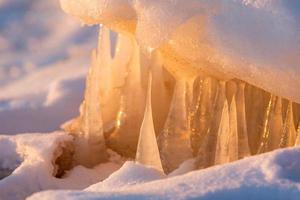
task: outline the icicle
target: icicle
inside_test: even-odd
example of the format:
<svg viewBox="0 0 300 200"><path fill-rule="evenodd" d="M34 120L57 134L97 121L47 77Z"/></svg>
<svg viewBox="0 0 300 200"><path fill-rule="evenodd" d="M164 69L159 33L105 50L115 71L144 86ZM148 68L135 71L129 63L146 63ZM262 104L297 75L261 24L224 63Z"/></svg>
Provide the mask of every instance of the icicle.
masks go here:
<svg viewBox="0 0 300 200"><path fill-rule="evenodd" d="M113 76L112 63L111 51L110 30L107 28L103 26L100 27L99 36L99 40L97 54L97 63L100 67L99 68L100 72L98 74L99 84L98 82L100 89L100 93L101 99L100 99L102 111L103 124L108 124L113 122L115 118L117 111L116 113L116 108L118 105L117 97L114 94Z"/></svg>
<svg viewBox="0 0 300 200"><path fill-rule="evenodd" d="M215 160L215 164L222 164L238 160L239 157L238 130L237 105L236 103L235 96L233 96L231 104L229 114L228 111L228 105L227 100L225 100L222 115L218 132L218 137L216 151Z"/></svg>
<svg viewBox="0 0 300 200"><path fill-rule="evenodd" d="M76 138L77 142L78 149L75 153L75 159L78 163L86 166L91 167L97 164L106 160L107 158L106 148L104 138L103 129L102 112L101 107L102 97L102 93L101 82L105 83L107 81L101 77L101 73L103 73L102 67L96 51L93 51L92 58L92 64L87 77L86 84L85 96L84 101L82 107L82 125L83 135ZM106 30L101 28L100 35L102 37ZM100 52L106 52L98 49L100 57L105 58ZM99 42L105 42L100 36ZM101 47L105 48L104 46Z"/></svg>
<svg viewBox="0 0 300 200"><path fill-rule="evenodd" d="M216 143L217 145L218 132L220 124L223 109L225 100L226 100L226 92L225 88L226 84L224 81L220 81L219 84L216 100L216 103L214 103L212 114L211 125L209 131L199 149L196 165L197 168L205 168L214 165L215 161Z"/></svg>
<svg viewBox="0 0 300 200"><path fill-rule="evenodd" d="M263 131L265 116L265 112L263 111L267 110L268 105L270 97L267 93L262 90L249 85L247 85L246 97L245 100L247 123L249 146L250 146L251 152L253 155L257 153L260 145L261 134ZM268 98L264 97L267 96Z"/></svg>
<svg viewBox="0 0 300 200"><path fill-rule="evenodd" d="M237 84L235 80L230 80L232 81L228 81L226 84L226 96L229 103L230 101L231 103L232 99L236 93L237 91Z"/></svg>
<svg viewBox="0 0 300 200"><path fill-rule="evenodd" d="M152 53L152 61L151 66L153 75L152 90L153 95L152 100L153 116L155 131L158 134L162 132L165 123L167 118L172 96L169 93L164 83L163 70L163 65L161 55L156 51Z"/></svg>
<svg viewBox="0 0 300 200"><path fill-rule="evenodd" d="M281 147L290 147L295 145L297 135L297 131L296 131L294 123L293 110L293 106L291 101L289 101L288 104L285 121L283 127L283 136L281 143Z"/></svg>
<svg viewBox="0 0 300 200"><path fill-rule="evenodd" d="M103 26L100 26L98 40L98 45L97 49L92 52L92 61L88 77L87 76L87 81L86 88L91 87L98 91L98 94L102 97L97 97L101 104L102 114L103 123L105 124L113 120L113 115L116 114L111 112L111 109L114 105L110 100L112 98L110 94L112 90L112 72L111 63L112 59L111 56L110 33L109 29ZM63 126L66 131L71 133L75 133L85 132L85 128L83 116L86 115L85 103L83 102L80 109L80 116L76 118L69 123ZM110 106L107 106L109 100L110 102Z"/></svg>
<svg viewBox="0 0 300 200"><path fill-rule="evenodd" d="M233 95L232 101L230 105L229 116L229 127L230 133L229 131L228 146L228 162L230 162L238 160L239 158L243 158L243 156L246 156L243 150L240 150L240 148L245 148L245 147L242 141L240 144L239 138L240 140L239 131L238 127L239 129L238 122L239 124L238 114L239 114L237 110L238 108L235 95L234 97ZM240 152L244 153L241 156ZM247 145L246 148L248 147Z"/></svg>
<svg viewBox="0 0 300 200"><path fill-rule="evenodd" d="M300 122L298 125L297 131L297 135L296 139L295 146L300 146Z"/></svg>
<svg viewBox="0 0 300 200"><path fill-rule="evenodd" d="M112 149L121 155L134 158L135 157L139 134L140 126L142 122L145 103L145 94L142 88L141 77L140 54L139 47L134 39L131 39L134 45L133 54L129 64L128 75L126 79L125 85L122 92L120 108L117 116L115 129L109 136L107 141L107 145Z"/></svg>
<svg viewBox="0 0 300 200"><path fill-rule="evenodd" d="M190 141L190 131L188 128L188 122L186 110L186 88L187 90L186 84L187 84L185 80L178 80L176 84L172 100L168 117L162 133L159 137L159 142L161 153L162 160L165 171L168 173L172 171L178 167L181 163L188 159L192 157L192 151Z"/></svg>
<svg viewBox="0 0 300 200"><path fill-rule="evenodd" d="M159 152L155 133L152 115L151 95L152 79L151 75L150 73L149 77L146 106L144 117L140 131L139 141L138 144L136 157L136 161L142 164L154 167L158 169L159 170L163 171Z"/></svg>
<svg viewBox="0 0 300 200"><path fill-rule="evenodd" d="M132 55L133 47L132 41L128 37L121 34L118 34L117 44L115 50L115 55L111 62L111 69L112 77L111 84L112 86L109 92L109 98L107 98L106 105L103 105L103 110L105 110L104 115L106 117L105 124L105 135L107 139L111 133L114 129L116 124L116 120L120 107L122 91L122 88L124 88L127 71L128 66ZM103 73L103 76L107 75Z"/></svg>
<svg viewBox="0 0 300 200"><path fill-rule="evenodd" d="M212 84L212 80L209 78L204 78L199 81L198 91L199 91L194 107L194 111L191 114L191 129L192 133L191 138L191 142L194 154L196 156L198 152L201 144L203 140L207 134L211 123L212 105L213 100L211 96Z"/></svg>
<svg viewBox="0 0 300 200"><path fill-rule="evenodd" d="M272 95L267 109L266 114L263 131L262 138L261 146L260 147L258 153L262 153L273 150L277 148L279 148L282 136L283 121L282 120L282 102L280 97L276 97Z"/></svg>
<svg viewBox="0 0 300 200"><path fill-rule="evenodd" d="M128 70L128 65L133 54L133 48L134 46L132 41L133 40L128 37L124 35L120 34L118 34L117 44L116 47L115 51L115 55L112 62L113 78L115 88L120 88L124 86L127 72Z"/></svg>
<svg viewBox="0 0 300 200"><path fill-rule="evenodd" d="M204 81L202 77L198 77L195 81L194 92L192 104L190 109L189 118L189 124L191 132L191 146L193 151L193 155L196 156L199 149L200 141L201 134L200 133L199 127L200 123L199 124L198 120L200 117L201 97L202 92L203 94L203 83Z"/></svg>
<svg viewBox="0 0 300 200"><path fill-rule="evenodd" d="M238 136L238 155L239 159L246 157L251 155L249 145L248 138L247 125L245 109L245 92L244 94L245 88L245 83L241 82L238 83L236 98L236 101L234 101L234 103L236 102L237 122Z"/></svg>
<svg viewBox="0 0 300 200"><path fill-rule="evenodd" d="M229 122L230 124L228 109L228 105L227 100L225 100L224 105L222 111L220 123L219 127L216 147L215 160L215 164L221 164L229 162L229 154L228 156L229 150L229 145L230 131Z"/></svg>
<svg viewBox="0 0 300 200"><path fill-rule="evenodd" d="M272 119L270 125L270 133L269 146L270 150L273 150L279 148L280 143L283 133L283 129L282 110L282 101L280 97L277 97L277 99L274 110Z"/></svg>
<svg viewBox="0 0 300 200"><path fill-rule="evenodd" d="M109 29L102 25L101 24L98 38L98 48L97 46L98 61L102 64L106 66L110 64L112 60L111 53L111 46L110 31Z"/></svg>

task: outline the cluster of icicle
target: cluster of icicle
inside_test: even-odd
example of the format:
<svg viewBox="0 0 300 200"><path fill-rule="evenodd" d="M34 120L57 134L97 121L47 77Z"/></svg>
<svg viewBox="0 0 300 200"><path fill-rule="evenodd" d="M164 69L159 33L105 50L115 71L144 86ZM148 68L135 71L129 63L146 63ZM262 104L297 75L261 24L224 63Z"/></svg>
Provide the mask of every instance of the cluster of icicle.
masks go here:
<svg viewBox="0 0 300 200"><path fill-rule="evenodd" d="M86 83L85 99L80 109L80 116L65 126L65 130L76 135L76 144L75 161L79 164L90 166L106 161L108 157L105 149L110 148L123 156L136 159L139 163L152 166L165 172L169 173L178 168L180 164L191 158L195 158L195 169L205 168L213 165L231 162L254 154L266 152L278 148L299 145L300 139L297 135L296 125L299 121L300 112L299 105L272 95L238 80L222 81L204 75L187 78L174 78L163 67L163 60L159 52L154 51L145 53L141 51L134 38L119 34L114 52L111 45L110 32L106 27L100 27L98 50L92 53L92 62ZM298 135L300 131L299 124Z"/></svg>

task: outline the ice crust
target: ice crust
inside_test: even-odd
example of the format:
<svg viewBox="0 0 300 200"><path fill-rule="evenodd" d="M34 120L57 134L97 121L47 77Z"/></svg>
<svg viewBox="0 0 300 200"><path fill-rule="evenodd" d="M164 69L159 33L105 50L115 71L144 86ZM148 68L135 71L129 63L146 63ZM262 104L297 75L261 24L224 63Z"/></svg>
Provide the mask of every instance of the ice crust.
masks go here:
<svg viewBox="0 0 300 200"><path fill-rule="evenodd" d="M290 99L296 102L300 102L300 96L298 89L300 82L299 54L300 50L300 14L296 11L300 6L299 1L271 0L260 1L252 0L235 0L223 1L200 0L178 1L170 0L160 1L140 0L136 1L118 0L107 1L75 0L69 1L61 0L62 6L65 11L78 17L88 24L91 16L95 23L102 23L114 29L120 32L125 32L135 36L140 46L147 51L155 49L159 49L164 52L165 59L172 60L167 67L180 76L186 76L186 72L196 73L200 71L220 77L231 78L237 78L282 97ZM135 29L129 31L123 28L127 24L122 20L127 20L130 15L135 22ZM178 64L184 62L185 64L182 71ZM121 8L124 15L120 16ZM113 20L119 18L118 23ZM174 62L174 54L177 60Z"/></svg>

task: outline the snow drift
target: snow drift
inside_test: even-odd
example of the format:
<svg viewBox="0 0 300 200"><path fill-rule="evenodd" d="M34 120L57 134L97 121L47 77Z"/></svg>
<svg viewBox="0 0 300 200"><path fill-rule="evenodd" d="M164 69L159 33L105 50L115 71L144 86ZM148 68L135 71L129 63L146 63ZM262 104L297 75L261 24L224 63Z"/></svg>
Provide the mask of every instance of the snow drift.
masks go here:
<svg viewBox="0 0 300 200"><path fill-rule="evenodd" d="M217 166L207 169L199 171L195 171L181 176L153 181L147 183L125 186L119 189L110 187L104 189L96 185L84 191L49 191L36 194L29 198L31 200L51 200L66 199L70 200L81 199L202 199L206 200L217 199L271 199L278 200L285 199L294 200L298 199L300 193L299 186L300 182L299 170L300 166L299 160L295 159L300 155L300 148L292 148L290 149L282 150L246 159L233 163L222 166ZM148 177L152 172L145 170L145 174L139 176L139 180L142 177ZM118 179L115 184L118 184Z"/></svg>

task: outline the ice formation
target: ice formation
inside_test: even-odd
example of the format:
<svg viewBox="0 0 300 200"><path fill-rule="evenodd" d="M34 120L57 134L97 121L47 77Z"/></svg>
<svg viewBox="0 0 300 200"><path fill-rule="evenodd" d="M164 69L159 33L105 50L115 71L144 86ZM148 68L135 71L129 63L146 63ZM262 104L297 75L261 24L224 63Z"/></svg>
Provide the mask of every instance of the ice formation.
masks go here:
<svg viewBox="0 0 300 200"><path fill-rule="evenodd" d="M72 122L66 129L81 138L92 160L88 162L93 165L106 159L105 148L109 147L123 156L134 158L140 163L161 168L161 162L165 172L170 173L186 160L196 157L196 168L204 168L214 165L234 161L254 154L267 152L278 148L299 145L300 95L298 89L300 85L299 56L300 48L299 15L291 7L300 5L297 1L293 3L282 0L254 1L232 0L228 1L206 0L175 1L171 0L159 1L139 0L135 1L109 0L61 0L62 7L66 12L79 18L86 24L101 24L98 52L93 54L93 62L88 78L85 98L79 119ZM118 44L113 58L110 53L111 49L109 31L105 26L118 33ZM150 68L152 69L153 83L146 87Z"/></svg>
<svg viewBox="0 0 300 200"><path fill-rule="evenodd" d="M159 170L163 171L158 147L153 123L152 110L152 93L152 77L150 73L150 75L148 85L147 98L145 112L143 121L141 126L138 144L137 150L136 161L142 164L154 167L158 169Z"/></svg>

